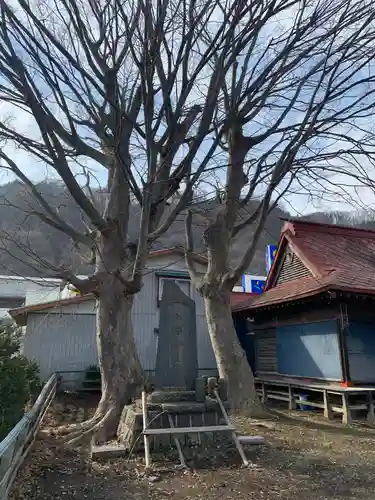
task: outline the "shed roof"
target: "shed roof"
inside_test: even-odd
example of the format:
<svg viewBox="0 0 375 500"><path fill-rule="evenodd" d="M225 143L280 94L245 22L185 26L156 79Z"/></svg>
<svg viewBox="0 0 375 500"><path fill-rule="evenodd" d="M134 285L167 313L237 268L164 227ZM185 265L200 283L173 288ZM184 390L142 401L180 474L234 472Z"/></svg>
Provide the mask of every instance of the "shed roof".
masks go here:
<svg viewBox="0 0 375 500"><path fill-rule="evenodd" d="M85 294L58 300L57 300L20 307L9 310L9 314L20 324L26 324L25 321L29 313L36 313L46 311L51 309L60 308L67 306L76 304L90 300L94 300L95 296L92 294ZM232 308L239 307L244 303L248 305L250 301L258 296L250 293L238 292L232 292L230 299L231 305Z"/></svg>
<svg viewBox="0 0 375 500"><path fill-rule="evenodd" d="M233 311L241 308L243 304L249 305L257 296L257 295L251 293L241 292L232 292L230 298L230 304Z"/></svg>
<svg viewBox="0 0 375 500"><path fill-rule="evenodd" d="M275 260L268 276L263 294L233 307L234 311L250 309L254 310L262 307L308 297L325 291L332 290L365 294L375 294L375 231L371 230L298 220L285 220L281 235ZM306 268L310 271L309 276L302 277L280 284L276 282L279 270L287 248L296 254Z"/></svg>
<svg viewBox="0 0 375 500"><path fill-rule="evenodd" d="M185 254L185 249L181 246L177 246L171 248L161 249L150 252L148 258L155 258L157 257L166 255L167 256L175 254L177 254L184 258ZM195 261L203 265L207 265L207 258L199 254L193 253L192 257Z"/></svg>
<svg viewBox="0 0 375 500"><path fill-rule="evenodd" d="M50 301L42 303L32 304L25 306L9 310L8 312L19 325L25 325L27 316L30 313L35 313L44 311L52 309L61 308L67 306L76 304L90 300L94 300L95 298L93 294L86 294L84 295L79 295L72 297Z"/></svg>

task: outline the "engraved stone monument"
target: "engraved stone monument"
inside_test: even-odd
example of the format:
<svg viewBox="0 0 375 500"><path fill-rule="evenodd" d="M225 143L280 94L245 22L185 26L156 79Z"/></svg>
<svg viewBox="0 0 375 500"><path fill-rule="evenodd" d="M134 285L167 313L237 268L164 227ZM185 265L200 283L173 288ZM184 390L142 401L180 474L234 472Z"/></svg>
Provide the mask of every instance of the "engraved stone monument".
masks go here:
<svg viewBox="0 0 375 500"><path fill-rule="evenodd" d="M174 282L166 280L164 284L162 299L160 305L160 318L158 332L158 341L154 382L154 390L147 395L147 410L151 428L171 428L171 420L175 427L213 426L218 424L222 417L220 408L216 400L209 393L209 382L214 379L198 378L197 341L195 302L182 291ZM141 400L136 400L133 404L124 407L118 429L118 438L127 450L141 448L142 442L140 438L143 427L143 418ZM175 445L172 435L154 435L150 445L152 449L169 449ZM197 432L184 436L185 444L196 444L197 441L210 443L216 440L214 434L210 432L198 437Z"/></svg>
<svg viewBox="0 0 375 500"><path fill-rule="evenodd" d="M160 306L160 315L158 341L155 375L155 383L157 387L184 388L193 391L198 372L196 322L195 302L182 291L174 282L166 280L164 284L162 298Z"/></svg>

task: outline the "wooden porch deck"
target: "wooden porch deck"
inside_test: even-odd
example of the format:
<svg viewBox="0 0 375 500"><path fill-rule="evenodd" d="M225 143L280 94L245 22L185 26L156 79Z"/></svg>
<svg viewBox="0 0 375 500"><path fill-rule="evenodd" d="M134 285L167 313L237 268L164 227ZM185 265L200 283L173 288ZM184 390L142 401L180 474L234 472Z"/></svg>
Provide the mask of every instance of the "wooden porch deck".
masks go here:
<svg viewBox="0 0 375 500"><path fill-rule="evenodd" d="M326 418L332 420L335 413L341 414L343 424L350 424L353 420L353 412L361 412L370 424L375 424L375 412L374 408L375 394L375 385L347 387L341 386L339 382L329 381L313 381L289 377L283 377L258 375L255 379L256 389L261 398L262 402L267 403L268 400L278 400L287 402L290 410L296 409L297 405L301 405L313 408L322 409Z"/></svg>

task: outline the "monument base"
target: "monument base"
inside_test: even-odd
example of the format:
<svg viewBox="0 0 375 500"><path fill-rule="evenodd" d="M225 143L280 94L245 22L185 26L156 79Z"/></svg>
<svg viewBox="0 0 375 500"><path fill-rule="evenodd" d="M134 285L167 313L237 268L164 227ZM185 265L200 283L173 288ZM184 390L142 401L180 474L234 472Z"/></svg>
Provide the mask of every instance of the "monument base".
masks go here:
<svg viewBox="0 0 375 500"><path fill-rule="evenodd" d="M156 391L148 395L148 405L147 403L149 427L151 429L170 428L170 417L175 427L208 427L226 424L219 405L216 400L205 394L201 394L199 390L195 391L174 390ZM142 404L140 398L132 404L124 407L117 432L118 440L127 451L142 451L144 444L141 438L143 428ZM206 432L183 435L178 437L182 447L204 446L208 447L232 440L230 433L219 434L205 431ZM175 443L172 435L155 435L150 438L150 448L154 451L158 451L175 448ZM224 406L228 409L228 404L224 401ZM197 389L200 384L196 383Z"/></svg>

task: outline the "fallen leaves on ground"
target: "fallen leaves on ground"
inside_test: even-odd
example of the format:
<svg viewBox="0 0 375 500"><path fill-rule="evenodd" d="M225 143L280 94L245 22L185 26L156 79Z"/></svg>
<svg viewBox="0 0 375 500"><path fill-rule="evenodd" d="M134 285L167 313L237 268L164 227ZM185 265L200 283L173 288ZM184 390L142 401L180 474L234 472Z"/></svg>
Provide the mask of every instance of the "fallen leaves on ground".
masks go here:
<svg viewBox="0 0 375 500"><path fill-rule="evenodd" d="M235 417L237 430L245 435L263 435L266 439L266 445L246 447L247 456L255 464L256 468L243 468L235 448L194 449L188 462L190 469L186 471L174 466L179 463L175 453L163 459L158 455L152 471L145 473L142 456L129 462L124 458L101 462L91 462L87 447L73 451L57 447L52 433L56 426L84 419L91 415L96 403L94 399L66 397L56 399L48 414L41 432L29 457L16 479L10 500L74 500L136 500L145 499L158 500L170 498L177 500L289 500L294 497L306 500L372 500L375 496L375 434L374 429L344 427L339 423L328 424L320 415L281 412L281 417L264 421L252 421L245 418Z"/></svg>

